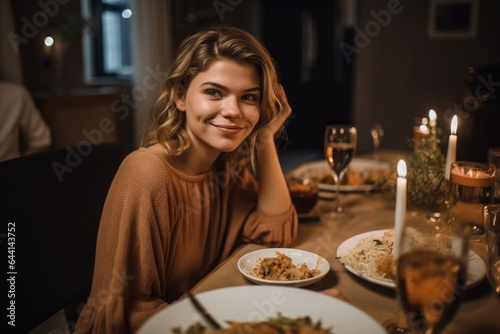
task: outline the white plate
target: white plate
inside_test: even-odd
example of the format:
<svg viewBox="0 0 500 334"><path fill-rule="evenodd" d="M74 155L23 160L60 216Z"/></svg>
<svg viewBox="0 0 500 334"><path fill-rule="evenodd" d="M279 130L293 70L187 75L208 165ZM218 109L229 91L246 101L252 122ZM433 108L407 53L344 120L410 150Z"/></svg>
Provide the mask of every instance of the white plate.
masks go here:
<svg viewBox="0 0 500 334"><path fill-rule="evenodd" d="M330 269L330 264L326 259L314 253L298 249L284 248L268 248L251 252L244 255L240 258L237 265L240 272L249 280L257 284L276 285L284 286L303 287L317 282L326 276ZM276 257L277 252L283 253L292 259L292 262L295 266L304 263L311 269L317 268L321 272L316 276L302 280L282 281L269 280L258 278L250 274L250 273L255 267L260 259L267 257Z"/></svg>
<svg viewBox="0 0 500 334"><path fill-rule="evenodd" d="M274 316L279 312L288 317L310 316L313 321L321 320L323 327L332 327L332 331L336 334L361 333L382 334L387 332L375 320L360 310L349 304L338 299L309 290L290 287L272 286L240 286L214 290L198 294L199 300L218 322L222 324L227 320L250 321L262 321ZM187 298L164 309L152 317L139 329L138 334L155 334L159 333L172 334L171 327L180 326L183 330L193 323L198 322L208 325L190 303Z"/></svg>
<svg viewBox="0 0 500 334"><path fill-rule="evenodd" d="M320 179L326 175L332 174L330 168L325 160L318 160L301 165L289 173L298 177L305 176L310 177L314 176ZM359 172L384 171L391 171L391 164L384 162L367 159L357 158L353 158L348 168ZM345 192L364 192L374 190L374 184L352 185L347 184L345 185L340 185L340 191ZM336 190L335 185L331 184L319 183L318 187L320 191L335 192Z"/></svg>
<svg viewBox="0 0 500 334"><path fill-rule="evenodd" d="M469 250L468 276L468 280L465 287L469 288L475 286L483 280L486 274L486 264L480 256L471 250ZM378 230L367 232L351 237L340 244L337 250L337 257L341 257L343 253L355 247L358 242L363 239L369 237L381 238L387 229L382 230ZM375 284L391 288L396 288L396 284L394 281L387 279L381 279L365 275L357 271L353 268L351 266L345 265L346 269L357 276Z"/></svg>

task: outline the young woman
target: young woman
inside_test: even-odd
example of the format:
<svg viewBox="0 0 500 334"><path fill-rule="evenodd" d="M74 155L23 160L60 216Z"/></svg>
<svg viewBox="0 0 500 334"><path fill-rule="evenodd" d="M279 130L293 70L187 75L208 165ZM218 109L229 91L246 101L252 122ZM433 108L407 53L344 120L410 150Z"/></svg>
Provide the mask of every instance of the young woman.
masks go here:
<svg viewBox="0 0 500 334"><path fill-rule="evenodd" d="M81 312L75 332L123 333L135 331L153 314L177 299L192 287L241 243L252 242L272 246L288 246L296 237L298 221L277 156L274 138L291 112L283 88L278 82L273 60L261 43L249 33L234 27L218 27L195 34L182 43L153 112L152 122L143 147L132 153L124 160L110 188L103 212L99 231L93 284L90 297Z"/></svg>

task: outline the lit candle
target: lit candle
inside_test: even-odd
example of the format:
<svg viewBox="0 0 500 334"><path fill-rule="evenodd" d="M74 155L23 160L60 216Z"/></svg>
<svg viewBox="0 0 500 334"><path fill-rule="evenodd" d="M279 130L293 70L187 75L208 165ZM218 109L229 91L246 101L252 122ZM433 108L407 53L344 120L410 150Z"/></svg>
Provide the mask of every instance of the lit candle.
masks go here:
<svg viewBox="0 0 500 334"><path fill-rule="evenodd" d="M427 136L429 134L429 130L427 126L428 125L420 125L419 128L420 133L424 134L423 135L423 136Z"/></svg>
<svg viewBox="0 0 500 334"><path fill-rule="evenodd" d="M488 170L485 171L481 169L482 167L469 166L465 167L455 166L458 164L455 164L450 173L453 175L453 183L465 186L472 187L494 187L495 183L495 175Z"/></svg>
<svg viewBox="0 0 500 334"><path fill-rule="evenodd" d="M406 164L404 160L399 160L397 167L397 174L398 172L396 195L395 218L394 238L393 249L393 257L396 258L399 256L399 247L403 225L405 219L406 213L407 187L407 181L406 177L407 171Z"/></svg>
<svg viewBox="0 0 500 334"><path fill-rule="evenodd" d="M44 39L43 45L44 47L44 52L46 57L50 57L51 53L51 47L52 47L54 43L54 39L52 37L48 36Z"/></svg>
<svg viewBox="0 0 500 334"><path fill-rule="evenodd" d="M432 109L430 109L429 112L429 125L431 137L436 135L436 124L437 116L436 112Z"/></svg>
<svg viewBox="0 0 500 334"><path fill-rule="evenodd" d="M417 150L419 149L424 138L428 136L429 134L428 122L427 118L423 117L421 121L421 124L419 125L414 126L413 131L414 149Z"/></svg>
<svg viewBox="0 0 500 334"><path fill-rule="evenodd" d="M459 222L472 224L482 228L484 225L484 207L493 202L492 193L495 186L495 168L493 165L464 161L458 161L451 164L450 179L453 199L449 209L449 216Z"/></svg>
<svg viewBox="0 0 500 334"><path fill-rule="evenodd" d="M435 111L432 109L430 109L429 114L429 125L431 129L435 128L436 126L437 115Z"/></svg>
<svg viewBox="0 0 500 334"><path fill-rule="evenodd" d="M450 177L451 164L456 161L456 153L457 139L457 135L456 135L458 123L457 117L458 116L454 115L451 122L451 133L449 137L448 147L445 168L445 179L449 181Z"/></svg>

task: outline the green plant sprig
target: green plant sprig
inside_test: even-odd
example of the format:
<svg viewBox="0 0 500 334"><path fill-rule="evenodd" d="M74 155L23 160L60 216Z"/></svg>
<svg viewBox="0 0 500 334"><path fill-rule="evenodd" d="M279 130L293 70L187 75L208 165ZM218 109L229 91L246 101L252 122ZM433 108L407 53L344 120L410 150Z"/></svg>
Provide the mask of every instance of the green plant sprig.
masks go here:
<svg viewBox="0 0 500 334"><path fill-rule="evenodd" d="M444 172L446 159L438 147L438 142L435 136L431 135L425 137L418 143L418 147L413 147L413 151L409 155L407 159L408 205L410 208L424 210L431 212L441 212L445 210L448 193L447 184L444 177ZM379 189L385 194L392 198L395 196L397 175L395 168L379 185Z"/></svg>

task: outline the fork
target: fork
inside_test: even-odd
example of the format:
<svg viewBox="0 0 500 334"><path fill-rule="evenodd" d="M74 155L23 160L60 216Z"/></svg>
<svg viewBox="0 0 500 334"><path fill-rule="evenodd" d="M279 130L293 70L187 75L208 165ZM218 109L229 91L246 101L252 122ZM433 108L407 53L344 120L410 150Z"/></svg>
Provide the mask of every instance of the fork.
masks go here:
<svg viewBox="0 0 500 334"><path fill-rule="evenodd" d="M210 325L213 329L221 329L222 327L211 315L206 309L192 293L188 291L187 294L191 302L196 309L200 312L203 317Z"/></svg>

